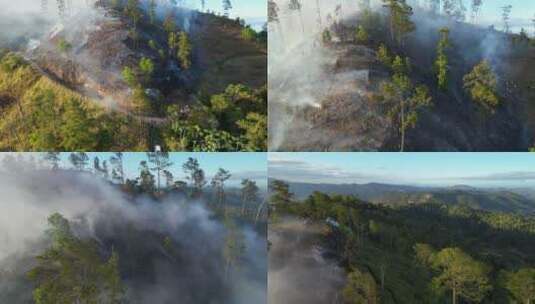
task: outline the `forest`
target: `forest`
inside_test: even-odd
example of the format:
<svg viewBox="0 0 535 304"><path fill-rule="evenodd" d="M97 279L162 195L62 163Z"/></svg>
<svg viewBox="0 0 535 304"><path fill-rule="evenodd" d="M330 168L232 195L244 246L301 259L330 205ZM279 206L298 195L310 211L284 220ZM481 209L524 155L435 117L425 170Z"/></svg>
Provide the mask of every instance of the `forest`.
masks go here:
<svg viewBox="0 0 535 304"><path fill-rule="evenodd" d="M136 177L121 153L102 155L90 159L86 153L78 152L69 154L50 153L35 155L3 154L2 165L1 190L4 197L0 205L4 211L0 216L0 303L176 303L178 298L183 303L266 303L266 235L267 207L264 201L264 192L254 180L244 179L234 187L227 184L233 173L221 168L209 179L194 153L182 164L173 164L168 154L163 152L147 154L140 162ZM173 166L181 168L185 179L181 180L170 173Z"/></svg>
<svg viewBox="0 0 535 304"><path fill-rule="evenodd" d="M223 14L206 9L204 0L200 9L193 9L184 1L163 1L147 0L49 1L43 0L40 7L34 1L26 13L14 16L2 16L5 25L13 30L0 32L0 151L151 151L156 144L172 151L265 151L267 138L267 93L266 89L267 43L267 31L253 28L242 19L231 19L232 3L228 0L222 1Z"/></svg>
<svg viewBox="0 0 535 304"><path fill-rule="evenodd" d="M534 52L535 15L528 20L521 19L523 28L518 27L518 13L529 8L507 5L495 9L490 16L488 10L494 5L492 1L416 0L306 1L269 0L270 47L274 50L269 54L270 123L270 150L278 151L527 151L534 145L535 139L532 123L533 101L535 97Z"/></svg>
<svg viewBox="0 0 535 304"><path fill-rule="evenodd" d="M292 221L299 221L303 226L300 238L314 237L316 259L328 261L331 277L323 276L321 284L317 283L318 277L303 275L304 282L293 282L293 286L304 284L322 285L330 303L532 303L535 296L535 256L535 219L532 214L519 214L471 208L465 204L451 205L433 202L394 204L394 205L371 203L352 195L329 194L314 192L304 199L297 199L286 182L273 179L270 183L270 230L282 235L295 233L295 228L288 227ZM291 244L282 243L278 240L273 244L271 231L269 237L270 250L268 254L271 262L274 249L278 254ZM302 291L298 303L322 303L314 299L321 295ZM270 273L281 271L272 268L270 263Z"/></svg>

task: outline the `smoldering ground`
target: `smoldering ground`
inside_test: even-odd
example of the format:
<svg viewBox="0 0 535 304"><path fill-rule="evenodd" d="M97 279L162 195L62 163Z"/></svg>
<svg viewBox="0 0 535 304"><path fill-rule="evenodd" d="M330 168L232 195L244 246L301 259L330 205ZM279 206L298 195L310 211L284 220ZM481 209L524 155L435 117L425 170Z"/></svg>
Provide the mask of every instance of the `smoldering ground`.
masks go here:
<svg viewBox="0 0 535 304"><path fill-rule="evenodd" d="M350 28L357 24L362 8L357 1L301 1L301 10L290 10L290 0L275 0L278 9L275 18L270 18L268 75L269 81L269 150L315 150L380 149L389 142L384 130L380 130L382 126L388 127L388 123L375 116L373 110L367 112L367 101L387 75L376 63L374 50L365 46L358 46L359 50L353 52L354 45L340 40L336 33L340 24ZM503 67L499 66L509 54L509 38L505 34L482 25L464 23L431 15L425 7L415 6L411 20L416 24L416 30L408 35L404 51L410 58L415 69L429 70L436 58L436 49L440 28L448 26L453 47L449 51L456 56L452 73L460 75L468 73L470 68L482 60L489 61L498 74ZM368 115L374 119L372 125L378 126L369 134L366 126L347 125L337 126L337 122L347 119L357 121L363 116L360 121L368 119ZM344 85L339 76L340 65L345 65L344 73L357 72L355 78L360 81L351 86ZM371 0L371 9L383 16L387 14L382 1ZM331 29L333 43L327 45L322 42L323 29ZM310 121L304 111L314 111L316 116L324 117L319 123ZM332 101L341 95L350 96L342 105ZM377 24L376 29L386 34L386 25ZM331 113L326 103L331 103L339 111ZM459 100L463 94L462 89L454 92ZM349 59L362 62L354 65L346 63ZM354 114L362 115L358 117L348 117ZM422 78L417 81L427 81Z"/></svg>
<svg viewBox="0 0 535 304"><path fill-rule="evenodd" d="M294 218L284 217L281 221L269 226L269 260L268 293L269 303L276 304L290 303L295 304L323 304L328 303L333 304L342 303L341 290L344 284L344 271L338 266L334 260L325 257L325 252L321 245L321 235L322 225L309 223Z"/></svg>
<svg viewBox="0 0 535 304"><path fill-rule="evenodd" d="M32 283L27 280L25 274L36 264L35 257L51 244L46 232L48 216L57 211L68 219L75 234L82 239L90 238L97 241L100 254L105 257L110 255L112 248L118 253L120 275L126 289L126 302L131 303L266 303L266 274L267 270L266 239L247 224L237 224L245 242L245 252L235 267L226 274L223 253L224 241L229 229L200 201L190 201L181 196L170 196L160 201L147 198L131 198L113 186L89 173L27 169L17 164L11 168L3 168L0 178L0 210L0 303L32 303ZM167 237L171 240L170 245L163 242Z"/></svg>
<svg viewBox="0 0 535 304"><path fill-rule="evenodd" d="M129 104L132 93L124 81L121 72L125 66L136 65L141 57L155 58L154 52L132 46L129 20L111 8L110 0L76 0L60 2L67 6L61 10L56 0L41 1L33 0L24 0L16 3L9 2L5 11L0 11L0 49L5 48L11 51L15 51L34 64L38 72L69 86L102 105L108 108L126 111L125 106ZM196 22L197 11L186 5L173 6L170 1L158 0L155 12L156 19L163 21L172 12L177 27L193 35L201 27ZM182 75L176 66L171 64L165 69L174 80ZM155 32L142 29L140 34L157 40ZM141 0L140 6L147 16L149 1ZM42 7L43 1L48 4Z"/></svg>

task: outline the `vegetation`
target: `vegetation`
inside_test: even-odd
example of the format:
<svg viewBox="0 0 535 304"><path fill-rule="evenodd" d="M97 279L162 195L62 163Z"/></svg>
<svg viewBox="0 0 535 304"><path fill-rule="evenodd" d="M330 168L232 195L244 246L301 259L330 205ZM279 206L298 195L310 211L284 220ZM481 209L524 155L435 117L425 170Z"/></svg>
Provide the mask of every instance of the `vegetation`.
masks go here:
<svg viewBox="0 0 535 304"><path fill-rule="evenodd" d="M495 110L500 101L496 91L497 89L497 79L490 65L487 61L483 61L474 67L472 71L463 78L464 82L464 87L469 93L473 101L479 103L488 110Z"/></svg>
<svg viewBox="0 0 535 304"><path fill-rule="evenodd" d="M391 118L395 125L399 126L400 136L401 140L400 147L402 153L405 148L405 141L406 131L411 128L415 127L418 120L419 111L423 108L431 105L431 98L429 94L428 89L425 85L414 85L410 79L409 74L411 67L409 58L402 59L399 55L392 59L389 55L386 47L380 46L378 54L378 59L392 70L393 74L391 81L385 82L381 84L379 94L375 97L377 101L388 106L388 111L387 115Z"/></svg>
<svg viewBox="0 0 535 304"><path fill-rule="evenodd" d="M437 57L435 62L435 66L437 75L437 79L438 87L443 90L447 88L448 80L448 59L446 54L446 50L450 47L449 36L449 28L441 28L440 33L441 37L437 49Z"/></svg>
<svg viewBox="0 0 535 304"><path fill-rule="evenodd" d="M70 224L62 215L55 213L48 218L49 228L48 233L53 242L50 247L37 257L37 265L29 271L28 277L38 285L33 292L33 298L36 304L63 303L120 303L123 293L123 289L118 268L119 256L113 251L107 261L100 256L96 242L91 240L83 240L76 237L71 230Z"/></svg>
<svg viewBox="0 0 535 304"><path fill-rule="evenodd" d="M147 153L145 158L140 161L138 172L129 170L125 175L126 161L122 153L115 153L107 160L103 154L92 158L85 152L64 153L50 152L41 155L43 161L7 154L2 160L7 175L14 176L10 168L24 168L33 174L42 174L40 178L70 179L76 183L94 180L103 189L115 193L106 199L111 212L105 215L76 213L71 220L54 211L48 218L48 227L32 248L25 251L17 252L16 262L1 266L23 264L22 270L1 269L0 278L3 285L7 282L16 288L2 288L4 299L33 299L32 303L46 304L57 303L92 303L115 304L135 301L136 291L131 288L148 289L143 294L153 294L151 288L156 281L147 278L147 273L157 273L148 261L158 261L173 269L173 283L176 278L192 279L179 271L187 267L192 254L199 254L191 242L199 239L188 237L198 232L177 230L182 221L171 220L173 224L163 223L150 223L151 216L142 221L125 212L138 212L143 217L151 212L166 208L164 202L177 206L190 205L194 214L183 214L185 219L189 218L193 227L201 227L197 221L205 221L205 212L209 213L209 221L217 227L218 238L210 236L216 243L209 244L211 254L197 259L204 266L210 258L209 272L221 277L216 280L222 287L214 285L226 295L227 282L243 272L251 273L247 267L251 267L248 235L244 231L265 231L267 214L260 202L260 192L255 180L245 179L235 188L224 184L230 177L230 172L221 168L218 175L213 177L211 184L217 186L217 190L206 188L207 176L199 161L191 157L183 164L173 164L168 154L163 152ZM185 182L171 175L181 165L188 178ZM158 174L166 177L166 185L159 185ZM47 190L49 194L63 192L62 187ZM46 211L47 199L41 202ZM136 209L142 201L142 210ZM198 269L194 268L191 273L198 273ZM208 244L198 244L205 249ZM107 228L101 229L104 222Z"/></svg>
<svg viewBox="0 0 535 304"><path fill-rule="evenodd" d="M270 218L279 220L284 215L290 215L325 225L325 235L321 238L323 245L336 255L340 265L347 271L346 287L341 291L349 303L516 303L527 303L533 294L533 267L535 260L531 253L535 248L535 220L532 216L477 210L462 206L428 203L416 205L407 204L394 206L372 205L355 197L315 192L303 200L296 200L285 182L277 180L270 182ZM527 223L523 225L515 224L521 222Z"/></svg>
<svg viewBox="0 0 535 304"><path fill-rule="evenodd" d="M0 89L12 103L0 109L4 117L0 124L0 145L3 150L47 151L60 150L90 151L95 150L145 150L155 143L153 136L147 125L137 119L108 111L97 106L90 100L38 74L21 57L9 52L0 59ZM265 151L267 138L267 105L265 88L254 90L242 85L230 85L225 93L212 96L203 104L179 108L178 105L170 106L168 111L169 123L155 129L156 134L161 132L164 142L156 143L170 149L204 151L235 151L240 149L254 151ZM121 73L124 80L132 90L133 105L137 113L152 113L156 111L154 101L147 94L146 85L151 83L153 76L157 69L154 61L148 58L142 58L136 67L125 67Z"/></svg>
<svg viewBox="0 0 535 304"><path fill-rule="evenodd" d="M124 48L132 52L131 59L121 68L119 75L110 75L98 80L95 88L81 89L84 85L49 71L42 70L39 63L26 60L16 53L0 51L0 150L37 151L88 150L109 151L120 150L147 151L158 145L165 149L205 151L267 151L267 93L263 82L248 76L257 73L261 57L265 58L267 31L257 32L240 21L220 17L210 12L200 15L216 32L202 33L193 37L179 23L178 7L169 9L163 21L156 14L159 2L148 0L146 9L139 0L123 1L103 1L96 4L125 20L130 35L124 42ZM62 37L56 43L59 52L67 53L73 46ZM207 58L202 67L197 63L197 47L208 50L202 54ZM227 75L226 70L239 68L238 72ZM248 56L254 52L258 53L253 61ZM241 91L230 93L242 96L229 96L229 91ZM232 6L229 0L226 6L229 11ZM93 96L99 96L99 100L93 100ZM76 57L71 64L77 65ZM61 63L52 63L60 68ZM218 44L217 50L211 50ZM238 49L245 46L247 50Z"/></svg>

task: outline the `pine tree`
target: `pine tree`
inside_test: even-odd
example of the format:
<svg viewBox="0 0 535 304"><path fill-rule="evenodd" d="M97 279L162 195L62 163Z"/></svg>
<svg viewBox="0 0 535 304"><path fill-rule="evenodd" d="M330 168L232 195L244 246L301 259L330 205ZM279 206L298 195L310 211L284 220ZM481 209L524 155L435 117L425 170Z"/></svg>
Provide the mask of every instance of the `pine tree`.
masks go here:
<svg viewBox="0 0 535 304"><path fill-rule="evenodd" d="M228 18L230 15L230 10L232 9L232 5L230 0L223 0L222 3L222 7L224 12L224 16Z"/></svg>
<svg viewBox="0 0 535 304"><path fill-rule="evenodd" d="M121 152L117 152L110 158L110 162L113 167L112 172L112 179L117 181L121 184L124 184L125 180L124 176L123 161L123 153Z"/></svg>
<svg viewBox="0 0 535 304"><path fill-rule="evenodd" d="M297 11L299 15L302 29L302 32L304 35L305 31L304 24L302 14L302 5L300 1L298 0L290 0L290 1L288 4L288 9L292 11Z"/></svg>
<svg viewBox="0 0 535 304"><path fill-rule="evenodd" d="M472 100L479 103L489 110L493 111L499 104L499 99L497 95L497 78L490 65L487 61L483 61L475 66L472 71L463 77L464 87L470 94Z"/></svg>
<svg viewBox="0 0 535 304"><path fill-rule="evenodd" d="M44 160L50 163L52 170L58 170L60 167L59 162L60 164L60 152L47 152L44 156Z"/></svg>
<svg viewBox="0 0 535 304"><path fill-rule="evenodd" d="M67 102L64 114L63 115L63 124L61 128L62 139L61 144L67 151L92 151L96 149L98 143L98 139L94 129L94 120L90 115L88 111L82 103L82 102L77 99L72 99Z"/></svg>
<svg viewBox="0 0 535 304"><path fill-rule="evenodd" d="M161 187L160 178L162 174L165 170L173 165L169 158L169 153L165 152L149 152L148 154L147 152L148 159L151 164L153 164L153 167L149 169L152 171L156 171L157 183L157 190L160 191Z"/></svg>
<svg viewBox="0 0 535 304"><path fill-rule="evenodd" d="M224 225L226 229L226 234L224 242L223 253L224 262L225 266L225 279L228 279L231 270L236 267L242 258L245 253L246 248L245 241L245 237L243 233L236 224L233 220L227 217L224 222Z"/></svg>
<svg viewBox="0 0 535 304"><path fill-rule="evenodd" d="M471 20L473 24L477 24L477 22L480 12L483 2L483 0L472 0L471 9Z"/></svg>
<svg viewBox="0 0 535 304"><path fill-rule="evenodd" d="M241 213L244 217L247 212L247 205L250 204L257 203L259 199L258 195L259 189L255 181L247 179L243 179L241 183L242 186L241 191L241 200L242 202Z"/></svg>
<svg viewBox="0 0 535 304"><path fill-rule="evenodd" d="M186 175L186 178L191 182L191 186L193 190L192 197L198 197L202 194L202 190L206 183L204 170L201 169L198 160L190 157L183 165L183 170Z"/></svg>
<svg viewBox="0 0 535 304"><path fill-rule="evenodd" d="M88 155L84 152L74 152L69 155L69 160L73 166L74 167L79 171L83 171L87 165L89 161L89 159Z"/></svg>
<svg viewBox="0 0 535 304"><path fill-rule="evenodd" d="M278 31L278 33L281 37L282 45L284 45L284 34L281 27L279 16L279 7L275 1L273 0L268 0L268 24L271 24L276 23Z"/></svg>
<svg viewBox="0 0 535 304"><path fill-rule="evenodd" d="M186 32L182 31L179 35L178 40L178 49L177 56L180 61L181 67L186 70L187 70L191 67L192 63L191 57L192 55L192 47L188 36Z"/></svg>
<svg viewBox="0 0 535 304"><path fill-rule="evenodd" d="M141 161L139 165L139 169L140 173L138 180L141 190L145 193L154 193L155 189L155 184L154 175L150 173L150 169L149 169L147 161Z"/></svg>
<svg viewBox="0 0 535 304"><path fill-rule="evenodd" d="M504 26L504 31L505 33L509 33L510 31L510 27L509 23L510 19L510 14L512 10L512 5L509 5L502 7L502 18Z"/></svg>
<svg viewBox="0 0 535 304"><path fill-rule="evenodd" d="M457 304L459 297L472 302L480 302L492 288L488 278L489 271L488 267L482 263L475 260L459 248L445 248L436 254L433 260L433 267L441 273L433 279L434 286L448 288L452 293L452 303Z"/></svg>
<svg viewBox="0 0 535 304"><path fill-rule="evenodd" d="M450 47L449 34L449 28L441 28L440 31L440 40L438 44L437 53L437 58L435 62L435 68L437 73L437 77L438 87L443 90L447 88L448 82L448 59L446 54L446 50Z"/></svg>
<svg viewBox="0 0 535 304"><path fill-rule="evenodd" d="M404 40L407 34L415 30L415 25L410 19L413 13L412 8L407 4L405 0L382 0L385 4L383 5L389 9L390 28L391 36L392 41L397 41L400 46L403 46Z"/></svg>
<svg viewBox="0 0 535 304"><path fill-rule="evenodd" d="M224 206L225 202L225 193L224 189L225 183L231 176L231 174L226 170L222 168L219 168L218 172L215 174L213 178L212 177L211 185L214 190L214 191L216 198L216 204L221 207Z"/></svg>
<svg viewBox="0 0 535 304"><path fill-rule="evenodd" d="M149 5L149 13L150 23L154 25L156 21L156 12L157 4L155 0L150 0Z"/></svg>
<svg viewBox="0 0 535 304"><path fill-rule="evenodd" d="M377 99L386 104L390 109L387 114L391 118L395 125L399 126L399 130L401 139L400 147L400 151L404 153L405 147L405 139L407 130L416 126L420 110L430 105L432 100L426 87L422 85L414 86L407 74L410 69L408 58L404 61L400 56L396 56L392 64L392 69L394 72L391 82L384 82L380 87L380 94Z"/></svg>

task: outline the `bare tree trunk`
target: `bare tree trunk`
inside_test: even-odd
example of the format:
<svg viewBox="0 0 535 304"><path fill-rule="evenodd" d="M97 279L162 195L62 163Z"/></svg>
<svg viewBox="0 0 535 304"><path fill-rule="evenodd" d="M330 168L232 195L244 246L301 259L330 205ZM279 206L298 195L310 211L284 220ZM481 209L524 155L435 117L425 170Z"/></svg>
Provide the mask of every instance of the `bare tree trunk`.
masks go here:
<svg viewBox="0 0 535 304"><path fill-rule="evenodd" d="M256 224L260 215L262 209L266 202L266 200L264 200L259 206L257 210L256 216L255 219L255 224Z"/></svg>
<svg viewBox="0 0 535 304"><path fill-rule="evenodd" d="M401 144L401 152L404 152L405 140L405 112L404 114L405 110L404 108L405 106L404 100L402 100L401 105Z"/></svg>

